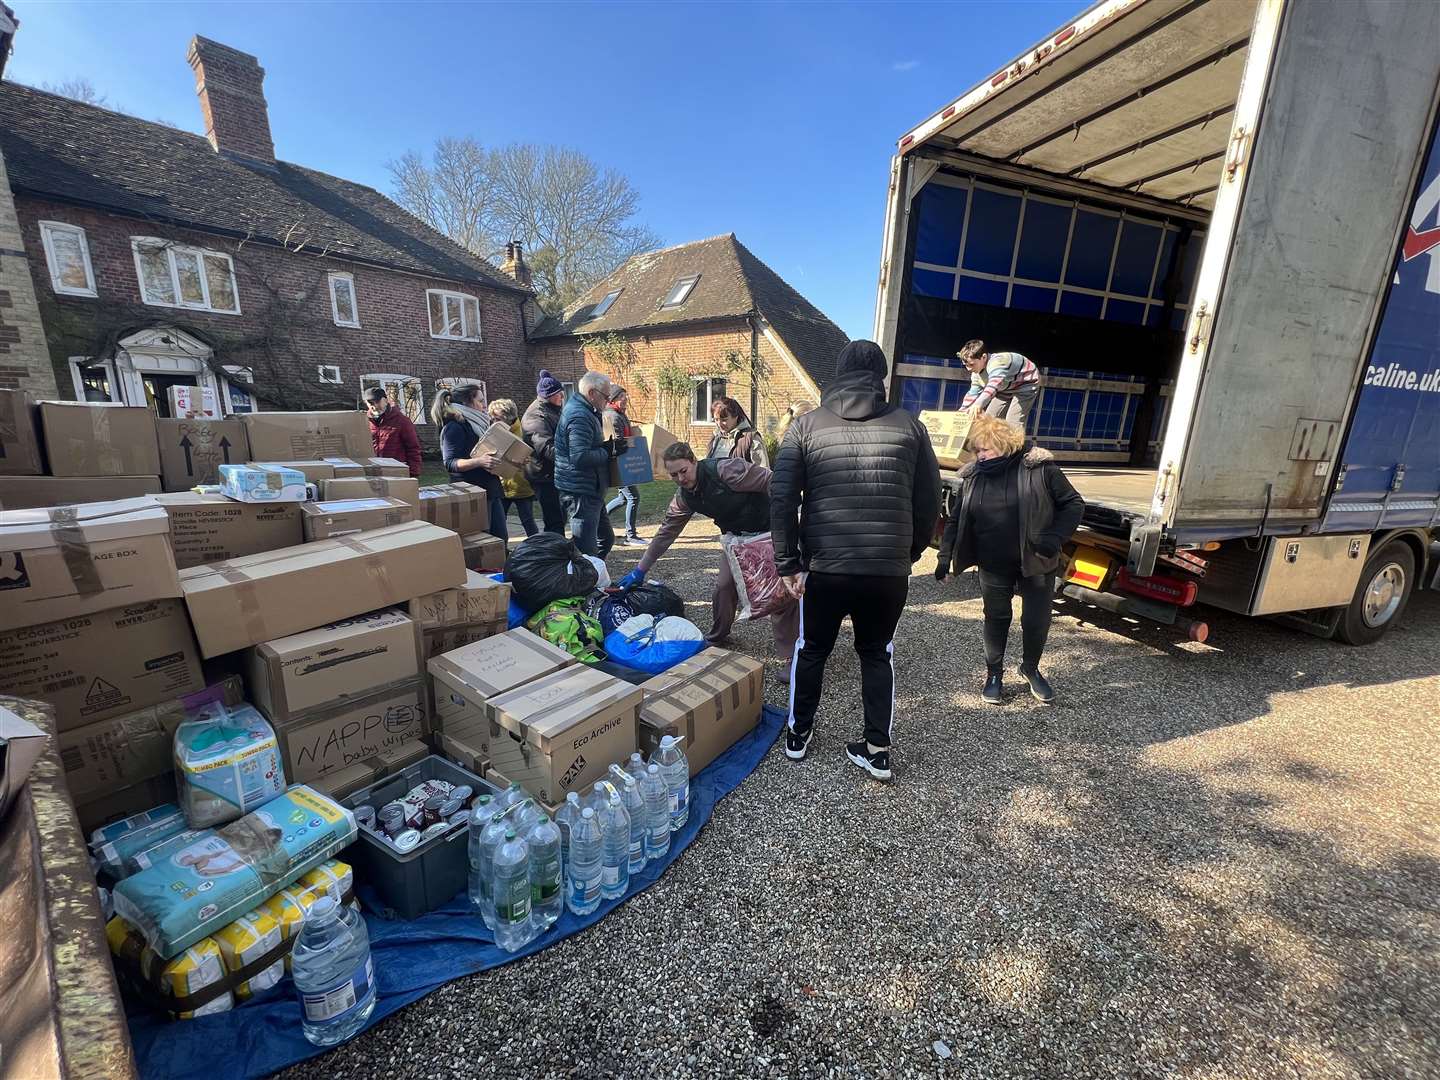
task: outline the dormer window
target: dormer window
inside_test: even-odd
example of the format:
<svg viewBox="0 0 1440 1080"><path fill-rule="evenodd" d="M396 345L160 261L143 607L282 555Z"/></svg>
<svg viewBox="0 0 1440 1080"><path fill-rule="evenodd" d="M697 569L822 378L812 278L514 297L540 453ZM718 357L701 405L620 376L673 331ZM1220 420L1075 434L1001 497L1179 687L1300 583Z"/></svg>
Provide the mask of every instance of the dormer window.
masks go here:
<svg viewBox="0 0 1440 1080"><path fill-rule="evenodd" d="M687 300L699 278L699 274L678 278L660 306L662 310L679 307Z"/></svg>
<svg viewBox="0 0 1440 1080"><path fill-rule="evenodd" d="M606 314L621 293L622 289L617 289L607 293L600 302L594 305L589 315L590 319L598 318Z"/></svg>

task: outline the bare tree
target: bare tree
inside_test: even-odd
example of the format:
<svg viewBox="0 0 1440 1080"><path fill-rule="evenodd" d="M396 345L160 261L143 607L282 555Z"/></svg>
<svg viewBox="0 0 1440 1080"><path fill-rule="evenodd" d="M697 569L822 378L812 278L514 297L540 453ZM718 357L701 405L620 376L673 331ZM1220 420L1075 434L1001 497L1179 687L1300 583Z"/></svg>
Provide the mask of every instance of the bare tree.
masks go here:
<svg viewBox="0 0 1440 1080"><path fill-rule="evenodd" d="M56 83L46 82L39 85L41 90L86 104L98 107L105 107L109 97L100 93L91 81L83 76L66 79Z"/></svg>
<svg viewBox="0 0 1440 1080"><path fill-rule="evenodd" d="M561 310L631 255L658 246L658 237L634 220L639 211L639 195L621 173L603 169L581 152L565 148L520 143L489 151L469 137L439 139L429 160L414 151L389 164L396 199L417 216L477 254L488 255L509 238L524 242L541 304L547 311Z"/></svg>

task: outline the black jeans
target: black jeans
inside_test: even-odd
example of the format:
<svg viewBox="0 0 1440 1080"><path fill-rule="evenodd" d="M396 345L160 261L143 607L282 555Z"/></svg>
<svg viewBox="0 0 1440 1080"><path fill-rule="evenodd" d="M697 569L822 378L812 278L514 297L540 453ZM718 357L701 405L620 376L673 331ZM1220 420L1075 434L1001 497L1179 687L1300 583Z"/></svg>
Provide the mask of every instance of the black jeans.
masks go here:
<svg viewBox="0 0 1440 1080"><path fill-rule="evenodd" d="M1051 621L1055 574L1023 576L1018 572L997 573L981 568L979 572L984 616L983 639L987 666L993 669L1002 666L1012 617L1012 597L1018 593L1022 602L1022 665L1029 669L1037 668L1045 646Z"/></svg>
<svg viewBox="0 0 1440 1080"><path fill-rule="evenodd" d="M541 509L544 531L564 536L566 516L559 492L553 483L532 481L532 485Z"/></svg>
<svg viewBox="0 0 1440 1080"><path fill-rule="evenodd" d="M506 497L503 501L507 513L513 507L527 538L535 534L538 530L534 519L533 510L535 499L531 497L513 498Z"/></svg>
<svg viewBox="0 0 1440 1080"><path fill-rule="evenodd" d="M890 746L894 706L893 637L908 596L909 577L863 576L809 573L801 602L799 638L792 662L791 697L788 723L791 729L803 733L812 727L820 699L825 663L834 647L843 618L850 616L854 633L854 646L861 665L865 740L876 747Z"/></svg>

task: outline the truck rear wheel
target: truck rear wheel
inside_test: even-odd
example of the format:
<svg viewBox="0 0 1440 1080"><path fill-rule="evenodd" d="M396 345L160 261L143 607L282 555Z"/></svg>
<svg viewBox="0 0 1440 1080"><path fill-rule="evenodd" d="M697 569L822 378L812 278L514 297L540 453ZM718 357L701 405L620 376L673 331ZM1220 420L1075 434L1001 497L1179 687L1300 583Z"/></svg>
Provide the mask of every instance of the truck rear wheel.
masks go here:
<svg viewBox="0 0 1440 1080"><path fill-rule="evenodd" d="M1355 593L1337 628L1337 636L1350 645L1364 645L1378 640L1397 622L1404 611L1414 590L1415 576L1415 559L1411 548L1404 541L1394 540L1370 555L1362 572Z"/></svg>

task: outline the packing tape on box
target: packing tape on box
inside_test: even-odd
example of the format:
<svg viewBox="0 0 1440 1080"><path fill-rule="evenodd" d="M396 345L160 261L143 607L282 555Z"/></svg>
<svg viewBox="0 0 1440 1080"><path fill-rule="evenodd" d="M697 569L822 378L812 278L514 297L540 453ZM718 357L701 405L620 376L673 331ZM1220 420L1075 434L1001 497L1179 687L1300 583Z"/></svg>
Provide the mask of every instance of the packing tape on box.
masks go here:
<svg viewBox="0 0 1440 1080"><path fill-rule="evenodd" d="M728 655L714 658L706 662L699 671L694 672L655 695L662 700L660 704L670 704L667 700L671 695L694 685L713 694L712 700L717 712L721 709L725 685L716 688L705 684L705 680L721 678L718 669L733 662L736 658ZM734 680L729 683L733 709L738 710L741 704L740 691L740 681L744 681L751 689L750 704L754 703L753 683L747 672L743 680ZM682 715L687 726L693 728L696 710L692 708L686 710ZM647 704L642 702L642 713Z"/></svg>
<svg viewBox="0 0 1440 1080"><path fill-rule="evenodd" d="M126 471L124 454L113 444L111 432L111 417L108 409L103 407L90 408L92 431L95 445L86 447L82 452L82 456L86 451L93 452L97 465L97 472L111 472L123 475ZM71 439L72 442L84 446L83 441Z"/></svg>
<svg viewBox="0 0 1440 1080"><path fill-rule="evenodd" d="M326 720L406 692L415 692L424 718L423 678L417 675L394 681L360 694L342 697L318 706L296 712L283 722L282 728L284 732L318 721Z"/></svg>
<svg viewBox="0 0 1440 1080"><path fill-rule="evenodd" d="M386 512L383 519L386 526L401 524L405 523L411 519L404 510L391 510Z"/></svg>
<svg viewBox="0 0 1440 1080"><path fill-rule="evenodd" d="M592 696L596 688L591 684L557 701L545 703L545 709L547 713L554 713L559 711ZM525 743L533 726L522 721L516 720L514 722L519 725L520 731L518 735L511 729L506 728L507 732L518 741ZM520 690L526 689L523 685L515 689ZM502 728L506 727L501 723Z"/></svg>
<svg viewBox="0 0 1440 1080"><path fill-rule="evenodd" d="M248 635L256 642L264 642L274 635L269 634L260 606L255 583L244 571L227 562L210 563L211 570L218 574L226 581L234 586L241 617Z"/></svg>
<svg viewBox="0 0 1440 1080"><path fill-rule="evenodd" d="M367 474L368 483L373 493L382 497L389 497L389 486L388 479L384 477L371 475Z"/></svg>
<svg viewBox="0 0 1440 1080"><path fill-rule="evenodd" d="M58 547L77 594L87 596L102 592L104 588L92 557L89 543L78 521L77 507L69 506L49 509L50 532Z"/></svg>
<svg viewBox="0 0 1440 1080"><path fill-rule="evenodd" d="M375 580L383 595L391 598L389 602L397 602L400 598L393 595L393 587L388 572L388 567L383 556L372 551L363 542L348 536L331 538L338 544L363 556L363 565L368 575Z"/></svg>

